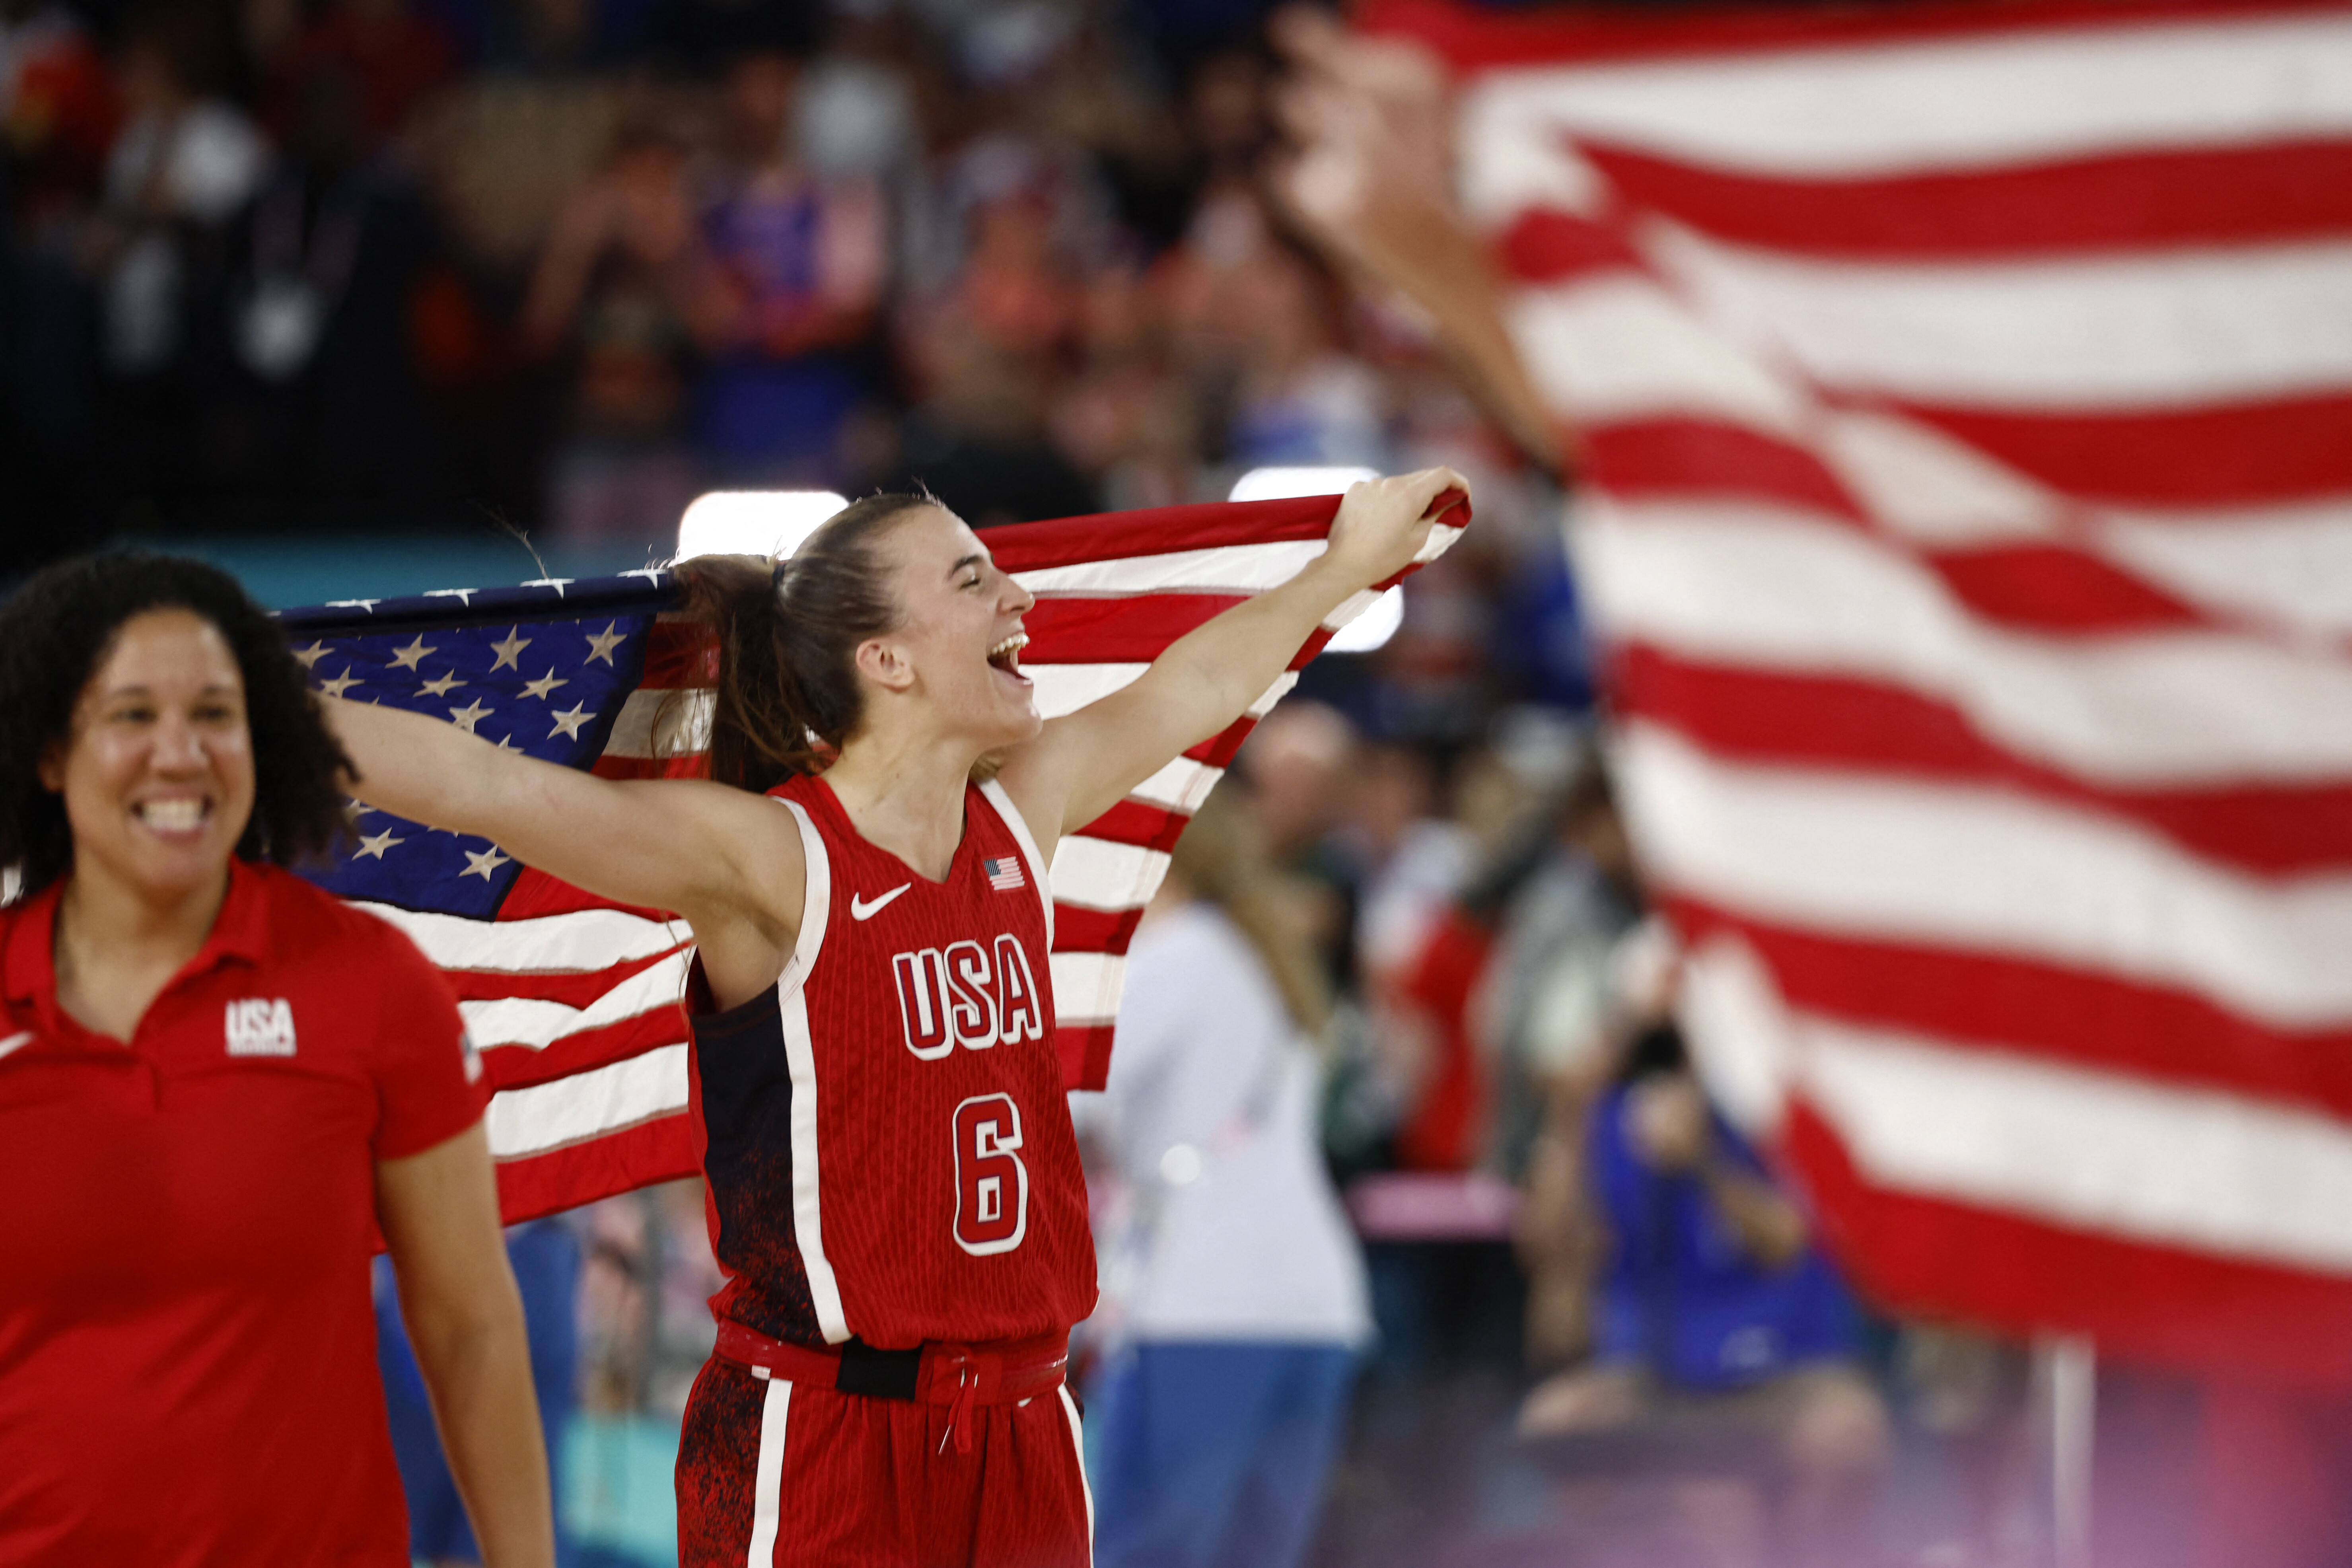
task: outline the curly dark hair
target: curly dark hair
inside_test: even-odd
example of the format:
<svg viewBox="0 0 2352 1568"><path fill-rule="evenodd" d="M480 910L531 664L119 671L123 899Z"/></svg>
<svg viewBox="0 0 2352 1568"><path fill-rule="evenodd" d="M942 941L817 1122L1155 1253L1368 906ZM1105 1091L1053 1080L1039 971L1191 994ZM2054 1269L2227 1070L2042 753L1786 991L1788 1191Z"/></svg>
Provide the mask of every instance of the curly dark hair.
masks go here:
<svg viewBox="0 0 2352 1568"><path fill-rule="evenodd" d="M74 845L63 802L37 776L41 757L68 737L79 700L126 621L148 610L184 608L211 623L225 637L239 667L257 774L255 806L236 849L241 858L291 863L323 855L348 835L342 784L357 772L331 732L278 626L227 574L200 561L153 553L102 553L57 563L26 581L0 608L0 867L16 867L24 893L37 891L71 869Z"/></svg>

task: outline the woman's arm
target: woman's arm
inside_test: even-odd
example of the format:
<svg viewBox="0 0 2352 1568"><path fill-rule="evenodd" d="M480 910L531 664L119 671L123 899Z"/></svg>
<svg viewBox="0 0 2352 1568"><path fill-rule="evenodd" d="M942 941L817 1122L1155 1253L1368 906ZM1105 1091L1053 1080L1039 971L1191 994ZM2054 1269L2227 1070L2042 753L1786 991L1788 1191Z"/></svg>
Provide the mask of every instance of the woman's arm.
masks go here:
<svg viewBox="0 0 2352 1568"><path fill-rule="evenodd" d="M419 1154L376 1163L376 1210L397 1277L402 1311L451 1468L488 1568L552 1568L554 1557L551 1492L520 1297L504 1250L487 1135L480 1122Z"/></svg>
<svg viewBox="0 0 2352 1568"><path fill-rule="evenodd" d="M1049 859L1057 836L1090 823L1185 749L1221 731L1265 692L1323 620L1349 597L1409 566L1431 533L1430 504L1445 490L1467 491L1467 482L1448 468L1353 485L1339 507L1326 552L1290 581L1233 607L1169 646L1140 678L1119 691L1045 724L1038 737L1010 754L1000 775Z"/></svg>
<svg viewBox="0 0 2352 1568"><path fill-rule="evenodd" d="M792 815L761 796L702 780L612 781L503 749L425 714L327 698L320 706L359 772L351 789L363 802L434 826L485 837L516 859L617 902L675 911L692 926L713 991L726 1006L761 989L780 973L797 934L805 885L803 849Z"/></svg>

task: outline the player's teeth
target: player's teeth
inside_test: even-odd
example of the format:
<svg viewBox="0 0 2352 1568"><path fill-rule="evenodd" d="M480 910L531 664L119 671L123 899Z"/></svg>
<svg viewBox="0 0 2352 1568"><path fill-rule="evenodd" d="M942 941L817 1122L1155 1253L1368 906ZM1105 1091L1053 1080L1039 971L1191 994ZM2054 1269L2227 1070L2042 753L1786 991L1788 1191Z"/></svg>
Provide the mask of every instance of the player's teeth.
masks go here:
<svg viewBox="0 0 2352 1568"><path fill-rule="evenodd" d="M163 831L187 831L201 824L204 813L203 802L196 800L177 799L142 803L139 814L149 826Z"/></svg>

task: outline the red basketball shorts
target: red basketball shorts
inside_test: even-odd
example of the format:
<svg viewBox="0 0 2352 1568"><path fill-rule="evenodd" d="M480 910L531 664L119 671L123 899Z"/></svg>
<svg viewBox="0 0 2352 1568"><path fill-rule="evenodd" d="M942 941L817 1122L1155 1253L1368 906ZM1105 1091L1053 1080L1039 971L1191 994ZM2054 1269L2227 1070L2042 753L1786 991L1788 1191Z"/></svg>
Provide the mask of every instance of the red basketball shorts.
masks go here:
<svg viewBox="0 0 2352 1568"><path fill-rule="evenodd" d="M1081 1463L1078 1411L1066 1388L1059 1385L1017 1404L949 1405L842 1393L831 1388L761 1378L744 1365L714 1356L698 1375L685 1414L677 1474L681 1568L1090 1568L1092 1510ZM954 1441L950 1421L969 1421L969 1448Z"/></svg>

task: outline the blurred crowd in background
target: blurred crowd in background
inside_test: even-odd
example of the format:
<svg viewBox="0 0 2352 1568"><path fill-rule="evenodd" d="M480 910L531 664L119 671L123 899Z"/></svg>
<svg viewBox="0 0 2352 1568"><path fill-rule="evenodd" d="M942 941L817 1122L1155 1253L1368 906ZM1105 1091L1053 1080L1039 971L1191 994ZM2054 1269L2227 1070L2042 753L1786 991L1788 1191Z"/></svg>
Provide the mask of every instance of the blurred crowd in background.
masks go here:
<svg viewBox="0 0 2352 1568"><path fill-rule="evenodd" d="M465 532L508 522L539 539L669 553L686 504L711 489L929 489L976 525L1224 498L1240 473L1265 466L1458 467L1475 481L1479 526L1411 585L1402 631L1376 654L1325 660L1249 743L1233 784L1286 936L1252 948L1276 976L1303 952L1317 978L1283 994L1311 1069L1300 1092L1240 1071L1182 1127L1122 1151L1118 1118L1094 1117L1106 1259L1142 1258L1084 1343L1094 1387L1115 1386L1149 1288L1150 1226L1244 1142L1288 1140L1287 1203L1348 1216L1310 1315L1361 1376L1314 1407L1334 1428L1299 1550L1326 1563L2041 1562L2049 1550L2025 1356L2017 1348L1868 1321L1810 1238L1804 1212L1696 1088L1670 1021L1676 964L1644 901L1590 731L1591 685L1559 525L1566 497L1482 417L1412 311L1344 285L1272 196L1281 64L1248 0L0 0L0 466L9 488L0 574L109 538ZM667 1475L608 1444L674 1418L711 1340L701 1194L690 1184L616 1199L520 1235L551 1412L573 1432L562 1470L574 1562L649 1561L623 1513L667 1510ZM1103 1561L1280 1563L1274 1547L1113 1549ZM464 1552L421 1513L420 1556Z"/></svg>
<svg viewBox="0 0 2352 1568"><path fill-rule="evenodd" d="M1350 294L1268 202L1276 67L1252 0L843 0L838 5L671 0L0 0L1 429L13 517L0 574L100 537L522 529L540 541L670 552L685 505L706 489L929 488L976 525L1212 499L1262 465L1459 466L1479 481L1482 529L1423 585L1391 730L1466 738L1499 700L1580 703L1586 689L1549 494L1473 412L1410 314Z"/></svg>

